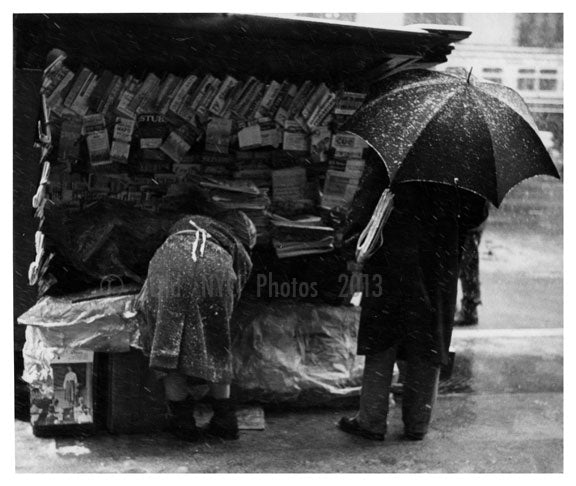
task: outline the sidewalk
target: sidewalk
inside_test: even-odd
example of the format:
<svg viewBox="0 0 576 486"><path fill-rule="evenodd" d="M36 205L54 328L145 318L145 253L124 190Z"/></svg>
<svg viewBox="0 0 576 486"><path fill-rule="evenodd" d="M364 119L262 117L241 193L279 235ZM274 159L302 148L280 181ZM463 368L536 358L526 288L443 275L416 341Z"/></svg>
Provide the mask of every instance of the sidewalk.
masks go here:
<svg viewBox="0 0 576 486"><path fill-rule="evenodd" d="M190 444L177 441L167 434L118 436L102 433L84 440L35 438L28 423L16 422L16 472L179 472L184 473L235 472L296 473L313 472L376 472L380 473L485 472L500 473L563 472L563 383L562 332L558 329L524 330L506 330L456 329L453 342L457 357L453 379L443 385L431 431L423 442L408 442L402 439L401 409L396 405L391 411L387 441L376 443L344 434L335 425L340 416L354 411L315 410L266 414L267 430L243 432L240 441Z"/></svg>

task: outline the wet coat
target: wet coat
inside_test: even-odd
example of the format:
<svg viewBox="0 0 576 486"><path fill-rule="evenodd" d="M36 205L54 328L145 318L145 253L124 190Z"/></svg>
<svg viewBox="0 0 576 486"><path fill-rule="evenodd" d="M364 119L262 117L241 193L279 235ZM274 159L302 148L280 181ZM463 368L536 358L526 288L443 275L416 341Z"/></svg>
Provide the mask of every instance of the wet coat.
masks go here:
<svg viewBox="0 0 576 486"><path fill-rule="evenodd" d="M150 263L147 278L135 306L139 313L142 348L149 357L149 367L162 371L175 371L209 382L229 383L232 379L232 367L231 352L232 333L230 322L235 307L251 271L252 263L247 252L228 226L208 217L194 216L184 218L174 225L168 238L156 252ZM205 230L206 239L198 228Z"/></svg>
<svg viewBox="0 0 576 486"><path fill-rule="evenodd" d="M366 355L380 352L397 345L403 358L414 355L438 364L447 362L457 296L457 285L461 247L467 230L480 224L485 217L484 199L472 193L446 185L434 183L406 182L391 186L395 195L394 208L383 230L383 245L364 266L365 282L358 341L358 354ZM351 215L353 219L361 213L362 217L356 217L357 225L366 223L383 189L388 186L388 179L383 164L371 163L361 185L361 192L354 202Z"/></svg>

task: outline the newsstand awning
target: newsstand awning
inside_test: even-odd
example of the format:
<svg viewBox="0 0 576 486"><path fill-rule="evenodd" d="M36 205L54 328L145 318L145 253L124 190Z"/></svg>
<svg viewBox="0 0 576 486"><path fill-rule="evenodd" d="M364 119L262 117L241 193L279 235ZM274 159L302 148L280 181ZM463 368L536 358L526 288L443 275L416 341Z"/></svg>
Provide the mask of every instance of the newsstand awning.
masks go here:
<svg viewBox="0 0 576 486"><path fill-rule="evenodd" d="M237 14L52 14L15 16L16 66L22 68L43 68L48 50L61 47L71 58L86 59L108 69L132 69L136 74L150 70L183 73L191 71L201 64L204 71L216 75L227 73L291 79L295 81L309 79L354 86L359 80L370 82L402 66L428 67L444 62L453 48L452 43L467 38L471 32L465 29L434 26L413 26L395 30L364 26L353 23Z"/></svg>

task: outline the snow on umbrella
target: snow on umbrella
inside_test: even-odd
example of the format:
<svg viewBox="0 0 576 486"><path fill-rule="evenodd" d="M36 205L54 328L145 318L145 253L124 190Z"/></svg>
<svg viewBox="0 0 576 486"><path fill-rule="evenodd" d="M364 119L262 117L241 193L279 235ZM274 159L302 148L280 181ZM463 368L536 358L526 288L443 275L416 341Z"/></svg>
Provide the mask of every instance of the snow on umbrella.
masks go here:
<svg viewBox="0 0 576 486"><path fill-rule="evenodd" d="M560 177L547 151L538 135L536 126L526 104L514 90L497 84L479 81L469 76L464 78L426 70L409 70L386 78L372 93L368 102L354 114L342 129L360 136L377 152L384 162L392 182L420 181L453 184L481 195L498 207L508 191L523 180L539 174Z"/></svg>

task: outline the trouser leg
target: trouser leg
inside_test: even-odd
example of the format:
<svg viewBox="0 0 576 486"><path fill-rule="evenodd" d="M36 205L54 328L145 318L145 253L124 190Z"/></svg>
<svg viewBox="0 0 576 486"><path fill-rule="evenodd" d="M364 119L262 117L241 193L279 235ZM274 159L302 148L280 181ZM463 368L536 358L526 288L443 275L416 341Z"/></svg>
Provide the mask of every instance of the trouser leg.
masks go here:
<svg viewBox="0 0 576 486"><path fill-rule="evenodd" d="M409 359L407 366L406 381L404 385L404 389L402 403L402 412L406 435L416 438L422 438L427 432L431 420L433 408L436 400L439 380L440 367L424 360L416 359Z"/></svg>
<svg viewBox="0 0 576 486"><path fill-rule="evenodd" d="M395 348L390 348L383 352L366 356L364 370L360 400L360 406L357 418L359 425L364 429L372 432L381 433L386 433L387 419L389 407L389 399L394 366L396 356L396 352Z"/></svg>
<svg viewBox="0 0 576 486"><path fill-rule="evenodd" d="M460 278L462 289L462 295L461 306L462 312L473 312L481 302L481 298L479 272L479 253L478 249L481 237L481 231L470 231L466 237L464 245L460 270Z"/></svg>

